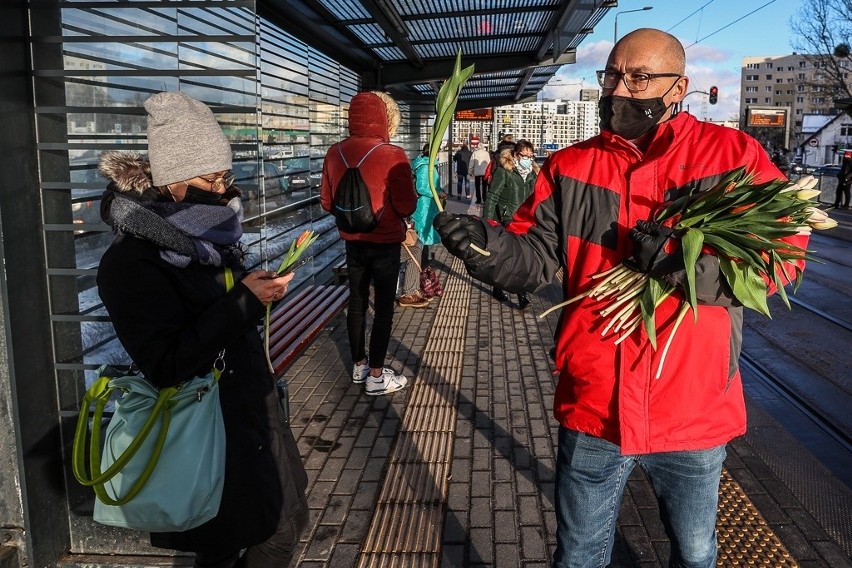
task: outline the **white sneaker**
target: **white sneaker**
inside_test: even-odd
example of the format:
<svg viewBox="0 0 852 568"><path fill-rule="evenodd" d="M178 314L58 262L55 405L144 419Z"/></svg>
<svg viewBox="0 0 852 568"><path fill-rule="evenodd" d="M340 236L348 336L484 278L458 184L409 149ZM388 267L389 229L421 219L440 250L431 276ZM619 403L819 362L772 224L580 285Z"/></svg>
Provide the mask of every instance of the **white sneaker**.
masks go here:
<svg viewBox="0 0 852 568"><path fill-rule="evenodd" d="M356 384L363 384L366 380L369 374L370 369L369 366L369 362L362 364L355 363L353 367L352 378L352 382Z"/></svg>
<svg viewBox="0 0 852 568"><path fill-rule="evenodd" d="M378 396L395 392L404 388L407 384L407 377L398 374L390 368L383 368L382 374L378 377L369 376L366 385L366 394L370 396Z"/></svg>

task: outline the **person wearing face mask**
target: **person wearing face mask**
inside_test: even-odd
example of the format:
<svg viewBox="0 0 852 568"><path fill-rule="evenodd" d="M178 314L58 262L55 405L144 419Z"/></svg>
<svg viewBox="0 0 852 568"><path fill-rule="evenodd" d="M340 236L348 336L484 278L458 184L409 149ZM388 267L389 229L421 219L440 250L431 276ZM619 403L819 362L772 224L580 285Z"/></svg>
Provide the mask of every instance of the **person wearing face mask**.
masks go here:
<svg viewBox="0 0 852 568"><path fill-rule="evenodd" d="M534 147L528 140L519 140L512 149L505 149L499 156L499 165L494 172L489 192L487 193L482 218L508 226L517 210L527 197L532 193L539 167L534 158ZM499 301L506 301L507 297L504 291L498 286L494 286L492 296ZM525 293L518 293L518 307L523 310L531 303Z"/></svg>
<svg viewBox="0 0 852 568"><path fill-rule="evenodd" d="M246 568L286 567L290 564L309 516L305 492L307 478L299 452L279 402L275 380L268 370L258 326L269 304L283 299L294 274L279 276L267 270L245 271L243 260L240 190L233 186L231 147L209 107L179 91L154 94L144 103L148 114L148 156L144 157L131 152L107 152L101 157L99 171L111 181L102 199L101 215L117 235L101 260L97 276L98 291L123 348L145 378L161 389L209 372L223 348L225 371L218 382L226 439L224 489L217 517L187 532L151 533L151 544L157 547L195 552L195 567ZM234 286L226 289L226 270L233 274Z"/></svg>
<svg viewBox="0 0 852 568"><path fill-rule="evenodd" d="M553 567L606 566L610 560L619 506L628 476L637 463L648 473L660 504L662 521L671 542L669 567L709 568L716 565L715 524L720 476L727 441L746 432L746 417L738 359L742 335L742 307L734 301L714 255L702 254L695 266L699 302L696 319L684 319L670 347L661 377L655 378L663 350L653 350L641 325L617 346L611 336L602 336L601 301L586 297L563 308L557 325L555 359L559 375L553 410L559 426L556 478L557 543ZM687 113L673 114L673 107L688 94L684 49L676 38L658 29L639 29L617 41L598 77L604 92L600 104L601 134L556 152L542 166L533 191L507 227L493 226L471 216L440 214L434 223L447 249L464 260L467 271L478 280L515 292L532 291L551 283L557 269L563 268L561 284L565 298L572 298L594 286L591 276L626 262L679 288L685 271L677 234L652 222L665 204L688 192L709 190L731 171L744 166L759 183L784 178L758 142L742 132L699 121ZM670 336L683 294L677 291L656 309L657 338ZM789 279L804 262L783 263ZM787 238L794 245L806 248L806 236ZM471 243L490 252L487 256L474 251Z"/></svg>

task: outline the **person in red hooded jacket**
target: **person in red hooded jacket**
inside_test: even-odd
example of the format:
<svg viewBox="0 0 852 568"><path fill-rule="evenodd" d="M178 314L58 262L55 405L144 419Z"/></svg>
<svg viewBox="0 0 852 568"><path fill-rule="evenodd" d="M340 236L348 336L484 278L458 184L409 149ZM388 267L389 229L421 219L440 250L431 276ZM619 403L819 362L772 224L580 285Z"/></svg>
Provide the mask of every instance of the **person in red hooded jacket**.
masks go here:
<svg viewBox="0 0 852 568"><path fill-rule="evenodd" d="M349 233L339 229L340 236L346 243L346 255L350 296L347 318L347 327L353 364L352 379L354 383L366 383L366 394L375 396L392 393L405 387L408 379L383 365L390 339L400 262L401 244L405 236L404 218L415 212L417 200L412 172L407 155L403 149L388 142L396 134L400 121L399 107L390 96L382 92L362 92L352 98L349 110L349 137L330 147L324 160L320 196L323 209L332 212L335 191L347 168L359 164L358 169L369 191L372 205L378 224L372 231L364 233ZM369 357L366 350L366 314L371 283L375 290L375 314L370 336Z"/></svg>

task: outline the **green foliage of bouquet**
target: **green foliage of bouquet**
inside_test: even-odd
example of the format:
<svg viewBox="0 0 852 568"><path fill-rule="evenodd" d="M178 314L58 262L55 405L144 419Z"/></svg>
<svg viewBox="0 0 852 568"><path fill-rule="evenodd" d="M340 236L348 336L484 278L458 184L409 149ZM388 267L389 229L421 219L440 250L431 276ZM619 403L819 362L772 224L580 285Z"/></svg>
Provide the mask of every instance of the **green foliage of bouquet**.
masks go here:
<svg viewBox="0 0 852 568"><path fill-rule="evenodd" d="M684 316L691 308L697 321L696 264L702 252L715 255L735 298L746 307L770 317L767 296L774 285L785 304L790 307L784 285L794 283L794 293L802 281L801 267L791 263L811 258L806 250L793 245L785 239L795 235L809 235L812 229L829 229L838 224L824 212L816 208L812 200L820 193L814 188L819 181L809 176L792 183L780 179L755 185L753 176L741 168L732 172L710 190L688 194L672 202L660 212L655 221L673 229L679 235L685 267L684 291L681 308L663 351L657 374L659 378L671 342ZM676 290L662 279L632 270L622 263L590 278L600 281L590 289L542 313L539 317L588 296L608 303L597 313L608 320L601 335L613 334L617 345L643 324L652 347L657 349L655 313L657 307ZM784 266L795 267L795 278L789 278Z"/></svg>

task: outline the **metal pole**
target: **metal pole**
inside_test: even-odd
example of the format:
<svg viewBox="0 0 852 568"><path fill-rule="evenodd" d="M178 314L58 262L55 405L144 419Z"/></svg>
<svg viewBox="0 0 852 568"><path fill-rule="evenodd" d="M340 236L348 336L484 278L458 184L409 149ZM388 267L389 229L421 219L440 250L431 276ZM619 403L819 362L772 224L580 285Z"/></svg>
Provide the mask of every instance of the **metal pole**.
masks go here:
<svg viewBox="0 0 852 568"><path fill-rule="evenodd" d="M614 27L613 44L617 43L617 23L618 15L622 12L619 12L615 14Z"/></svg>
<svg viewBox="0 0 852 568"><path fill-rule="evenodd" d="M641 8L630 10L626 10L615 13L614 28L613 43L616 43L618 39L617 28L617 20L619 15L621 14L633 12L646 11L654 8L651 6L646 6Z"/></svg>

